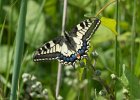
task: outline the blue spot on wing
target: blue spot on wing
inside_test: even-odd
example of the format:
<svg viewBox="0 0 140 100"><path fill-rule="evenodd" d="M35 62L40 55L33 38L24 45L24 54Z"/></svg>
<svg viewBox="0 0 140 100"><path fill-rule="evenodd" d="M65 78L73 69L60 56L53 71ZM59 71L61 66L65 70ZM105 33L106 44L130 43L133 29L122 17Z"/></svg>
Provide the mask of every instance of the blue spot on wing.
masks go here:
<svg viewBox="0 0 140 100"><path fill-rule="evenodd" d="M81 53L82 56L85 52L82 48Z"/></svg>
<svg viewBox="0 0 140 100"><path fill-rule="evenodd" d="M73 54L70 56L74 59L76 59L76 56L77 55Z"/></svg>
<svg viewBox="0 0 140 100"><path fill-rule="evenodd" d="M85 51L87 50L87 47L86 46L82 46L82 48L81 49Z"/></svg>
<svg viewBox="0 0 140 100"><path fill-rule="evenodd" d="M83 42L83 46L87 46L87 43L85 42Z"/></svg>
<svg viewBox="0 0 140 100"><path fill-rule="evenodd" d="M60 60L66 62L72 62L72 63L77 59L75 54L73 54L69 57L64 56L62 53L59 57Z"/></svg>
<svg viewBox="0 0 140 100"><path fill-rule="evenodd" d="M64 55L62 53L59 58L61 60L63 60Z"/></svg>
<svg viewBox="0 0 140 100"><path fill-rule="evenodd" d="M71 56L70 58L70 62L74 62L74 60Z"/></svg>
<svg viewBox="0 0 140 100"><path fill-rule="evenodd" d="M66 60L68 63L70 60L70 58L68 56Z"/></svg>
<svg viewBox="0 0 140 100"><path fill-rule="evenodd" d="M64 55L63 60L66 61L67 57L66 58Z"/></svg>

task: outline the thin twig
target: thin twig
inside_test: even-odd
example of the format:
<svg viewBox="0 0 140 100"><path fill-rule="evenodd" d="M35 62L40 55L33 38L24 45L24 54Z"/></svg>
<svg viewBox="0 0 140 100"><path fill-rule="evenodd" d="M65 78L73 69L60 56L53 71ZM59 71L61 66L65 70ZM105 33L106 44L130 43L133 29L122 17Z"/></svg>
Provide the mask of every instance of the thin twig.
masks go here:
<svg viewBox="0 0 140 100"><path fill-rule="evenodd" d="M57 78L56 91L56 99L59 95L59 91L61 78L62 67L61 63L59 63L58 68ZM67 4L67 0L64 0L63 13L62 26L61 35L65 34L64 33L65 27L66 18Z"/></svg>
<svg viewBox="0 0 140 100"><path fill-rule="evenodd" d="M109 95L110 100L116 100L113 89L112 90L110 86L109 88L109 86L104 79L102 79L99 75L98 80L100 83L106 90Z"/></svg>
<svg viewBox="0 0 140 100"><path fill-rule="evenodd" d="M112 3L117 1L116 0L112 0L106 4L95 16L96 17L107 7Z"/></svg>
<svg viewBox="0 0 140 100"><path fill-rule="evenodd" d="M106 81L99 76L95 79L97 79L97 81L99 81L101 85L105 88L107 92L110 96L110 100L115 100L115 96L113 90L114 89L112 89L107 85ZM94 62L95 63L91 64L94 71L95 73L96 69L96 66L95 68L96 64L96 59L94 59Z"/></svg>

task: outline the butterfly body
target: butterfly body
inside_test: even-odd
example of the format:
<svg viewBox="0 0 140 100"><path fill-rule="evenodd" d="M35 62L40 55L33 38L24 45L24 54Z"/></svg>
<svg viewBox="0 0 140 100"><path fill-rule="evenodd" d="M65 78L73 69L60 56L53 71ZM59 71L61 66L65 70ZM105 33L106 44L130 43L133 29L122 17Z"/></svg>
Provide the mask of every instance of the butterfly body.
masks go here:
<svg viewBox="0 0 140 100"><path fill-rule="evenodd" d="M66 32L65 31L64 36L60 36L46 43L38 49L37 50L34 55L33 60L36 61L44 61L49 60L56 59L65 64L73 64L76 60L80 60L82 58L86 56L86 52L88 51L89 41L89 40L93 33L95 33L96 30L99 26L101 22L99 19L95 18L91 19L88 19L83 21L75 27L69 32L68 33Z"/></svg>

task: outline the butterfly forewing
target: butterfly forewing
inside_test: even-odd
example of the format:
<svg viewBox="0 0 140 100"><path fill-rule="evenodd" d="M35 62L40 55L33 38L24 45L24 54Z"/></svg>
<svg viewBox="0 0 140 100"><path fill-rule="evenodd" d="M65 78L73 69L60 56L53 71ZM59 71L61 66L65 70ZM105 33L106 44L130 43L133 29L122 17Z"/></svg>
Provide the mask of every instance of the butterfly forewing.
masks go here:
<svg viewBox="0 0 140 100"><path fill-rule="evenodd" d="M57 59L59 56L61 51L61 47L64 41L64 37L62 36L56 38L55 39L48 42L44 44L44 45L37 49L34 55L33 60L36 61L41 61L46 60Z"/></svg>
<svg viewBox="0 0 140 100"><path fill-rule="evenodd" d="M72 29L73 30L68 33L74 37L76 37L82 40L86 40L90 39L91 35L94 33L95 33L96 30L99 26L101 22L100 20L96 18L91 18L93 19L87 19L83 21Z"/></svg>

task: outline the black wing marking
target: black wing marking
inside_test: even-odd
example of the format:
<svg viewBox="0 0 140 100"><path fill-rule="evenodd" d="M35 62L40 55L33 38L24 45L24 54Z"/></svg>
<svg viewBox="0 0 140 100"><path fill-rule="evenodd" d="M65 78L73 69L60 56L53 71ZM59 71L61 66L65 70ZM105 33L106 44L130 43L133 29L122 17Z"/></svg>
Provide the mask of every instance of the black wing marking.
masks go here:
<svg viewBox="0 0 140 100"><path fill-rule="evenodd" d="M88 30L87 30L85 34L82 38L82 40L89 40L92 35L93 34L94 34L96 30L97 30L100 25L101 21L99 19L95 18L91 19L92 23Z"/></svg>
<svg viewBox="0 0 140 100"><path fill-rule="evenodd" d="M61 47L64 41L64 37L63 36L59 36L61 37L58 37L54 39L53 40L46 43L38 49L36 51L33 57L34 62L35 61L39 61L48 60L57 59L59 56L61 51Z"/></svg>

